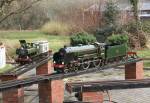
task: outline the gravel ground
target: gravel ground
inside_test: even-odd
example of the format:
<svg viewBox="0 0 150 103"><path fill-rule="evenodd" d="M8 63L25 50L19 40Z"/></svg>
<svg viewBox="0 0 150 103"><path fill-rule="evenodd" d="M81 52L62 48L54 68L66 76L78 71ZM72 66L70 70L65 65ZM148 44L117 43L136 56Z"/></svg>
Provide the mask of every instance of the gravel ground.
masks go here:
<svg viewBox="0 0 150 103"><path fill-rule="evenodd" d="M140 89L132 89L120 90L116 90L110 91L111 97L112 97L112 101L114 101L116 103L150 103L150 88L144 88Z"/></svg>

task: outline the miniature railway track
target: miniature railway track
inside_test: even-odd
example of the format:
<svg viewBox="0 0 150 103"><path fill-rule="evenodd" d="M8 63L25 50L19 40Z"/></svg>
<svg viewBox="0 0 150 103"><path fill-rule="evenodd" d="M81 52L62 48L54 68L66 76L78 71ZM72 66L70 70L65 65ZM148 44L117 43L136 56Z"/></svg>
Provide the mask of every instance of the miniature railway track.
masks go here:
<svg viewBox="0 0 150 103"><path fill-rule="evenodd" d="M143 60L150 60L150 58L143 58Z"/></svg>
<svg viewBox="0 0 150 103"><path fill-rule="evenodd" d="M107 81L102 81L90 82L86 82L72 83L68 83L66 86L66 88L70 93L75 92L88 92L93 91L91 92L102 91L112 90L123 89L130 89L139 88L143 88L150 87L150 79L141 79L137 80L133 79L135 80L123 80Z"/></svg>
<svg viewBox="0 0 150 103"><path fill-rule="evenodd" d="M53 57L49 56L47 57L43 57L45 58L38 59L35 61L29 64L21 65L23 66L17 65L19 66L14 67L8 71L7 71L4 73L0 74L1 75L16 75L17 76L22 74L30 70L39 66L43 64L52 58Z"/></svg>
<svg viewBox="0 0 150 103"><path fill-rule="evenodd" d="M12 80L0 83L0 91L1 91L13 88L17 88L27 86L34 84L38 84L39 82L53 80L61 79L70 77L75 76L76 76L89 73L96 72L106 69L122 65L132 63L139 61L141 61L141 59L132 59L134 60L130 60L122 62L115 63L101 67L97 68L92 68L87 70L79 71L71 73L63 74L56 74L56 73L44 75L40 75L29 77L24 79L16 80ZM38 64L33 65L33 67L40 65L43 63L45 63L43 62L45 61L41 62Z"/></svg>

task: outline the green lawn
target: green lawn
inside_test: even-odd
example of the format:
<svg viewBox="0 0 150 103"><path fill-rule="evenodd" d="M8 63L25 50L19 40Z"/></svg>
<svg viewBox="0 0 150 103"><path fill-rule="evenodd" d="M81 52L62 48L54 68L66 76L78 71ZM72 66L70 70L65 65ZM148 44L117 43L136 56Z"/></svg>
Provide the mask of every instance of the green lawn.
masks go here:
<svg viewBox="0 0 150 103"><path fill-rule="evenodd" d="M145 50L141 50L137 52L138 56L145 58L150 58L150 49L143 49Z"/></svg>
<svg viewBox="0 0 150 103"><path fill-rule="evenodd" d="M13 66L9 64L7 64L4 68L0 68L0 74L5 72L11 69L12 69Z"/></svg>
<svg viewBox="0 0 150 103"><path fill-rule="evenodd" d="M137 52L138 56L144 58L150 58L150 49L146 49L138 51ZM150 67L150 60L146 60L148 61L144 61L144 67Z"/></svg>
<svg viewBox="0 0 150 103"><path fill-rule="evenodd" d="M0 31L0 42L2 42L6 45L7 49L7 54L12 57L15 53L15 49L19 46L19 41L17 40L24 39L30 42L32 41L39 40L47 40L49 41L49 45L50 49L52 49L54 51L58 50L58 48L63 47L65 44L69 44L69 36L65 36L47 35L42 33L38 31Z"/></svg>

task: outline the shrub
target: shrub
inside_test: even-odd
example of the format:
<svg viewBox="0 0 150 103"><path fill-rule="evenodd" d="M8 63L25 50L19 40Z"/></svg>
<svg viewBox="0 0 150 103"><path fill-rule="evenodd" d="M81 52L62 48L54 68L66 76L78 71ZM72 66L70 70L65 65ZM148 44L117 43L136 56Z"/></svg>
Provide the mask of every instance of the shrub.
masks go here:
<svg viewBox="0 0 150 103"><path fill-rule="evenodd" d="M96 42L96 38L92 35L85 32L80 32L78 33L77 33L73 35L70 37L71 45L74 46L81 44L86 45L91 43Z"/></svg>
<svg viewBox="0 0 150 103"><path fill-rule="evenodd" d="M120 34L114 35L113 33L113 35L108 37L106 41L108 44L113 45L118 44L122 44L126 43L127 44L129 39L127 35L118 35Z"/></svg>
<svg viewBox="0 0 150 103"><path fill-rule="evenodd" d="M146 33L143 31L141 30L144 28L141 28L141 24L138 25L140 26L135 26L137 25L136 22L130 22L130 23L124 26L124 28L128 33L129 37L129 41L130 47L134 48L135 49L141 49L141 47L145 47L146 45L147 40L146 37Z"/></svg>
<svg viewBox="0 0 150 103"><path fill-rule="evenodd" d="M133 33L129 33L129 41L130 47L134 48L135 49L141 49L142 46L142 48L146 47L147 40L145 32L141 31L140 30L138 34ZM138 36L139 34L139 38Z"/></svg>
<svg viewBox="0 0 150 103"><path fill-rule="evenodd" d="M109 36L110 35L115 31L116 27L116 26L111 25L113 26L108 26L101 28L100 28L96 30L96 34L101 35Z"/></svg>
<svg viewBox="0 0 150 103"><path fill-rule="evenodd" d="M114 30L114 28L109 26L109 27L100 28L96 30L96 35L95 35L97 40L100 42L104 42L108 36L112 35L112 34Z"/></svg>
<svg viewBox="0 0 150 103"><path fill-rule="evenodd" d="M53 21L51 22L49 22L44 25L41 29L42 32L47 34L58 35L64 35L69 34L70 30L69 24L68 26L67 24Z"/></svg>
<svg viewBox="0 0 150 103"><path fill-rule="evenodd" d="M95 35L98 41L101 42L105 42L108 36L110 36L114 33L118 33L116 34L120 33L124 32L123 31L121 26L111 25L101 28L97 29Z"/></svg>
<svg viewBox="0 0 150 103"><path fill-rule="evenodd" d="M150 20L146 20L142 22L142 30L147 33L150 33Z"/></svg>
<svg viewBox="0 0 150 103"><path fill-rule="evenodd" d="M141 28L140 28L140 23L139 26L137 26L136 22L131 21L131 22L125 25L124 25L124 28L127 32L129 32L129 33L137 33L137 30L140 30ZM138 28L137 28L138 27Z"/></svg>

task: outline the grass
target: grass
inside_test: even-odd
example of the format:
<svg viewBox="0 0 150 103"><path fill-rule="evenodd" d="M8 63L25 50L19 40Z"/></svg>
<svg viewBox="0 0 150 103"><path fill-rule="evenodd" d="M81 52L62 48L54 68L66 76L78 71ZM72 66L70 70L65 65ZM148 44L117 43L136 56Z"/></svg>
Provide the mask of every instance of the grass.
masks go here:
<svg viewBox="0 0 150 103"><path fill-rule="evenodd" d="M150 49L146 49L138 51L137 52L138 56L144 58L150 58Z"/></svg>
<svg viewBox="0 0 150 103"><path fill-rule="evenodd" d="M144 67L150 67L150 61L144 61Z"/></svg>
<svg viewBox="0 0 150 103"><path fill-rule="evenodd" d="M0 73L3 73L11 69L13 66L9 64L5 64L7 65L3 68L0 68Z"/></svg>
<svg viewBox="0 0 150 103"><path fill-rule="evenodd" d="M0 42L2 42L6 45L7 53L8 55L12 57L13 56L14 56L16 48L19 47L19 41L20 39L24 39L28 41L29 42L37 40L47 40L49 41L49 45L50 49L54 50L52 51L57 51L59 48L64 46L65 44L69 44L69 36L65 36L61 35L59 36L51 35L47 35L42 33L38 31L0 31Z"/></svg>
<svg viewBox="0 0 150 103"><path fill-rule="evenodd" d="M146 49L138 51L137 52L138 56L142 58L150 58L150 49ZM150 67L150 60L146 60L148 61L144 61L144 67Z"/></svg>
<svg viewBox="0 0 150 103"><path fill-rule="evenodd" d="M47 23L41 28L41 31L47 34L52 35L50 34L61 35L65 35L69 34L69 33L71 29L69 25L61 22L56 21L52 21Z"/></svg>

